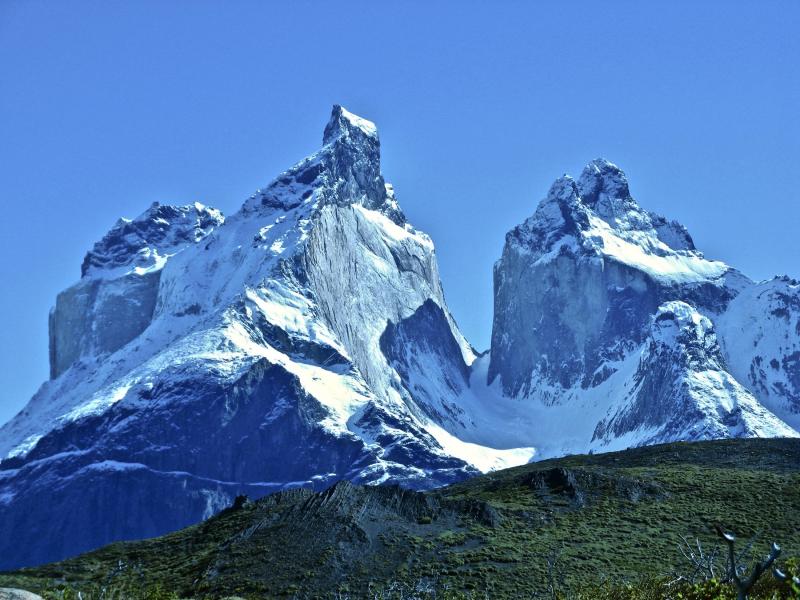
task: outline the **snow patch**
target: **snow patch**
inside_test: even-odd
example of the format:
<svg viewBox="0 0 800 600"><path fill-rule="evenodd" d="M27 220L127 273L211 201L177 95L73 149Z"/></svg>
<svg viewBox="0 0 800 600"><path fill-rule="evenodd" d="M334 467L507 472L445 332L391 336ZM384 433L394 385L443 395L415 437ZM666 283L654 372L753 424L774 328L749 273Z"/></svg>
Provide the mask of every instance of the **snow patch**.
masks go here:
<svg viewBox="0 0 800 600"><path fill-rule="evenodd" d="M341 114L349 123L371 138L377 138L378 134L376 125L372 122L356 115L350 112L343 107L341 107Z"/></svg>
<svg viewBox="0 0 800 600"><path fill-rule="evenodd" d="M662 242L652 237L649 232L645 233L635 232L628 235L638 243L624 239L605 221L592 214L589 218L590 226L582 235L587 242L603 254L619 262L644 271L655 278L676 283L716 280L730 269L726 264L718 261L708 261L692 251L675 252Z"/></svg>
<svg viewBox="0 0 800 600"><path fill-rule="evenodd" d="M528 463L537 455L534 447L513 448L504 450L463 441L436 424L430 422L425 425L427 430L437 441L447 454L461 459L484 473L496 470L508 468Z"/></svg>

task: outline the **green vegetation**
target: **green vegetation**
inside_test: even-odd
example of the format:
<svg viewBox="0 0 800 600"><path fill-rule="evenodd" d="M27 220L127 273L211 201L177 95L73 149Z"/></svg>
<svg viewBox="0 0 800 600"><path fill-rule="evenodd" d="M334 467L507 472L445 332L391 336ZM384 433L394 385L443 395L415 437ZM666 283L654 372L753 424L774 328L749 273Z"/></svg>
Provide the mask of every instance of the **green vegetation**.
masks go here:
<svg viewBox="0 0 800 600"><path fill-rule="evenodd" d="M725 549L713 527L716 523L737 534L743 549L753 539L741 562L763 560L775 540L784 550L775 564L791 576L783 582L766 573L755 586L750 598L798 598L790 578L799 571L791 557L800 557L800 440L730 440L693 444L680 443L610 454L566 457L502 471L426 494L390 488L360 488L343 483L319 495L300 489L242 504L196 526L153 540L117 544L59 563L0 576L0 586L14 586L41 592L47 597L71 598L72 590L82 590L82 599L119 597L151 599L239 596L249 598L520 598L645 600L659 598L694 600L737 597L733 586L703 579L679 550L687 541L719 556L717 578L724 577Z"/></svg>

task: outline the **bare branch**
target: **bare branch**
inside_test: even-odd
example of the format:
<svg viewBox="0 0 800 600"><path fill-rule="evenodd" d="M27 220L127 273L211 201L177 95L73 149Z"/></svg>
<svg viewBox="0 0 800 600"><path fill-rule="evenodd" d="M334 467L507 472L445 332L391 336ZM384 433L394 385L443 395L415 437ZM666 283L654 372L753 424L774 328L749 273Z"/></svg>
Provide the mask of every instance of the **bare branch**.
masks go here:
<svg viewBox="0 0 800 600"><path fill-rule="evenodd" d="M735 536L731 533L724 531L720 525L715 525L715 529L719 537L724 541L728 548L728 571L730 579L736 587L738 600L746 600L747 595L761 576L771 568L775 561L780 556L781 548L777 543L773 543L770 552L764 561L757 561L753 566L750 576L743 580L740 575L746 573L746 567L740 566L739 561L749 549L755 538L748 545L744 551L737 556L734 548L735 544ZM781 572L776 570L776 575Z"/></svg>

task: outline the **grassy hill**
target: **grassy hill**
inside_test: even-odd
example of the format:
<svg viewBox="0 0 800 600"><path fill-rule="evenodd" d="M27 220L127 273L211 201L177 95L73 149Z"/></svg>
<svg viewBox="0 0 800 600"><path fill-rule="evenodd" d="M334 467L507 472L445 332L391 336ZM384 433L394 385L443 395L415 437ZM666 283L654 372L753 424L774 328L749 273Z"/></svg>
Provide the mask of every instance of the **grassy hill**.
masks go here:
<svg viewBox="0 0 800 600"><path fill-rule="evenodd" d="M773 539L783 545L783 557L800 556L800 440L724 440L711 442L670 444L609 454L572 456L500 471L432 492L420 493L392 487L361 488L342 482L322 493L292 490L241 503L198 525L155 539L117 544L62 562L0 576L0 585L42 590L60 584L85 589L124 585L174 592L182 597L334 597L372 597L381 589L386 597L400 597L398 590L436 589L439 597L466 595L495 598L531 598L554 582L569 597L604 580L618 586L626 581L637 582L692 570L677 548L682 537L698 538L708 550L717 543L711 525L718 522L745 540L757 535L752 551L762 556Z"/></svg>

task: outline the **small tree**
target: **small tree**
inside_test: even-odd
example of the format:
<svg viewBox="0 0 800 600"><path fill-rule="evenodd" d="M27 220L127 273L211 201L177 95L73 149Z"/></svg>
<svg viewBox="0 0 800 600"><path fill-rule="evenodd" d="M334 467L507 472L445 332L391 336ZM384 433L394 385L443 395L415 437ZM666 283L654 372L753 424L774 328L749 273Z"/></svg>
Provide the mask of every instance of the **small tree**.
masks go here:
<svg viewBox="0 0 800 600"><path fill-rule="evenodd" d="M737 600L746 600L748 594L760 577L771 568L781 552L780 546L773 541L770 552L763 561L757 561L753 566L749 576L745 576L747 569L746 565L740 564L741 554L737 556L735 549L736 538L732 533L724 531L720 525L715 525L716 532L728 549L728 557L727 572L729 582L733 584L737 592Z"/></svg>

